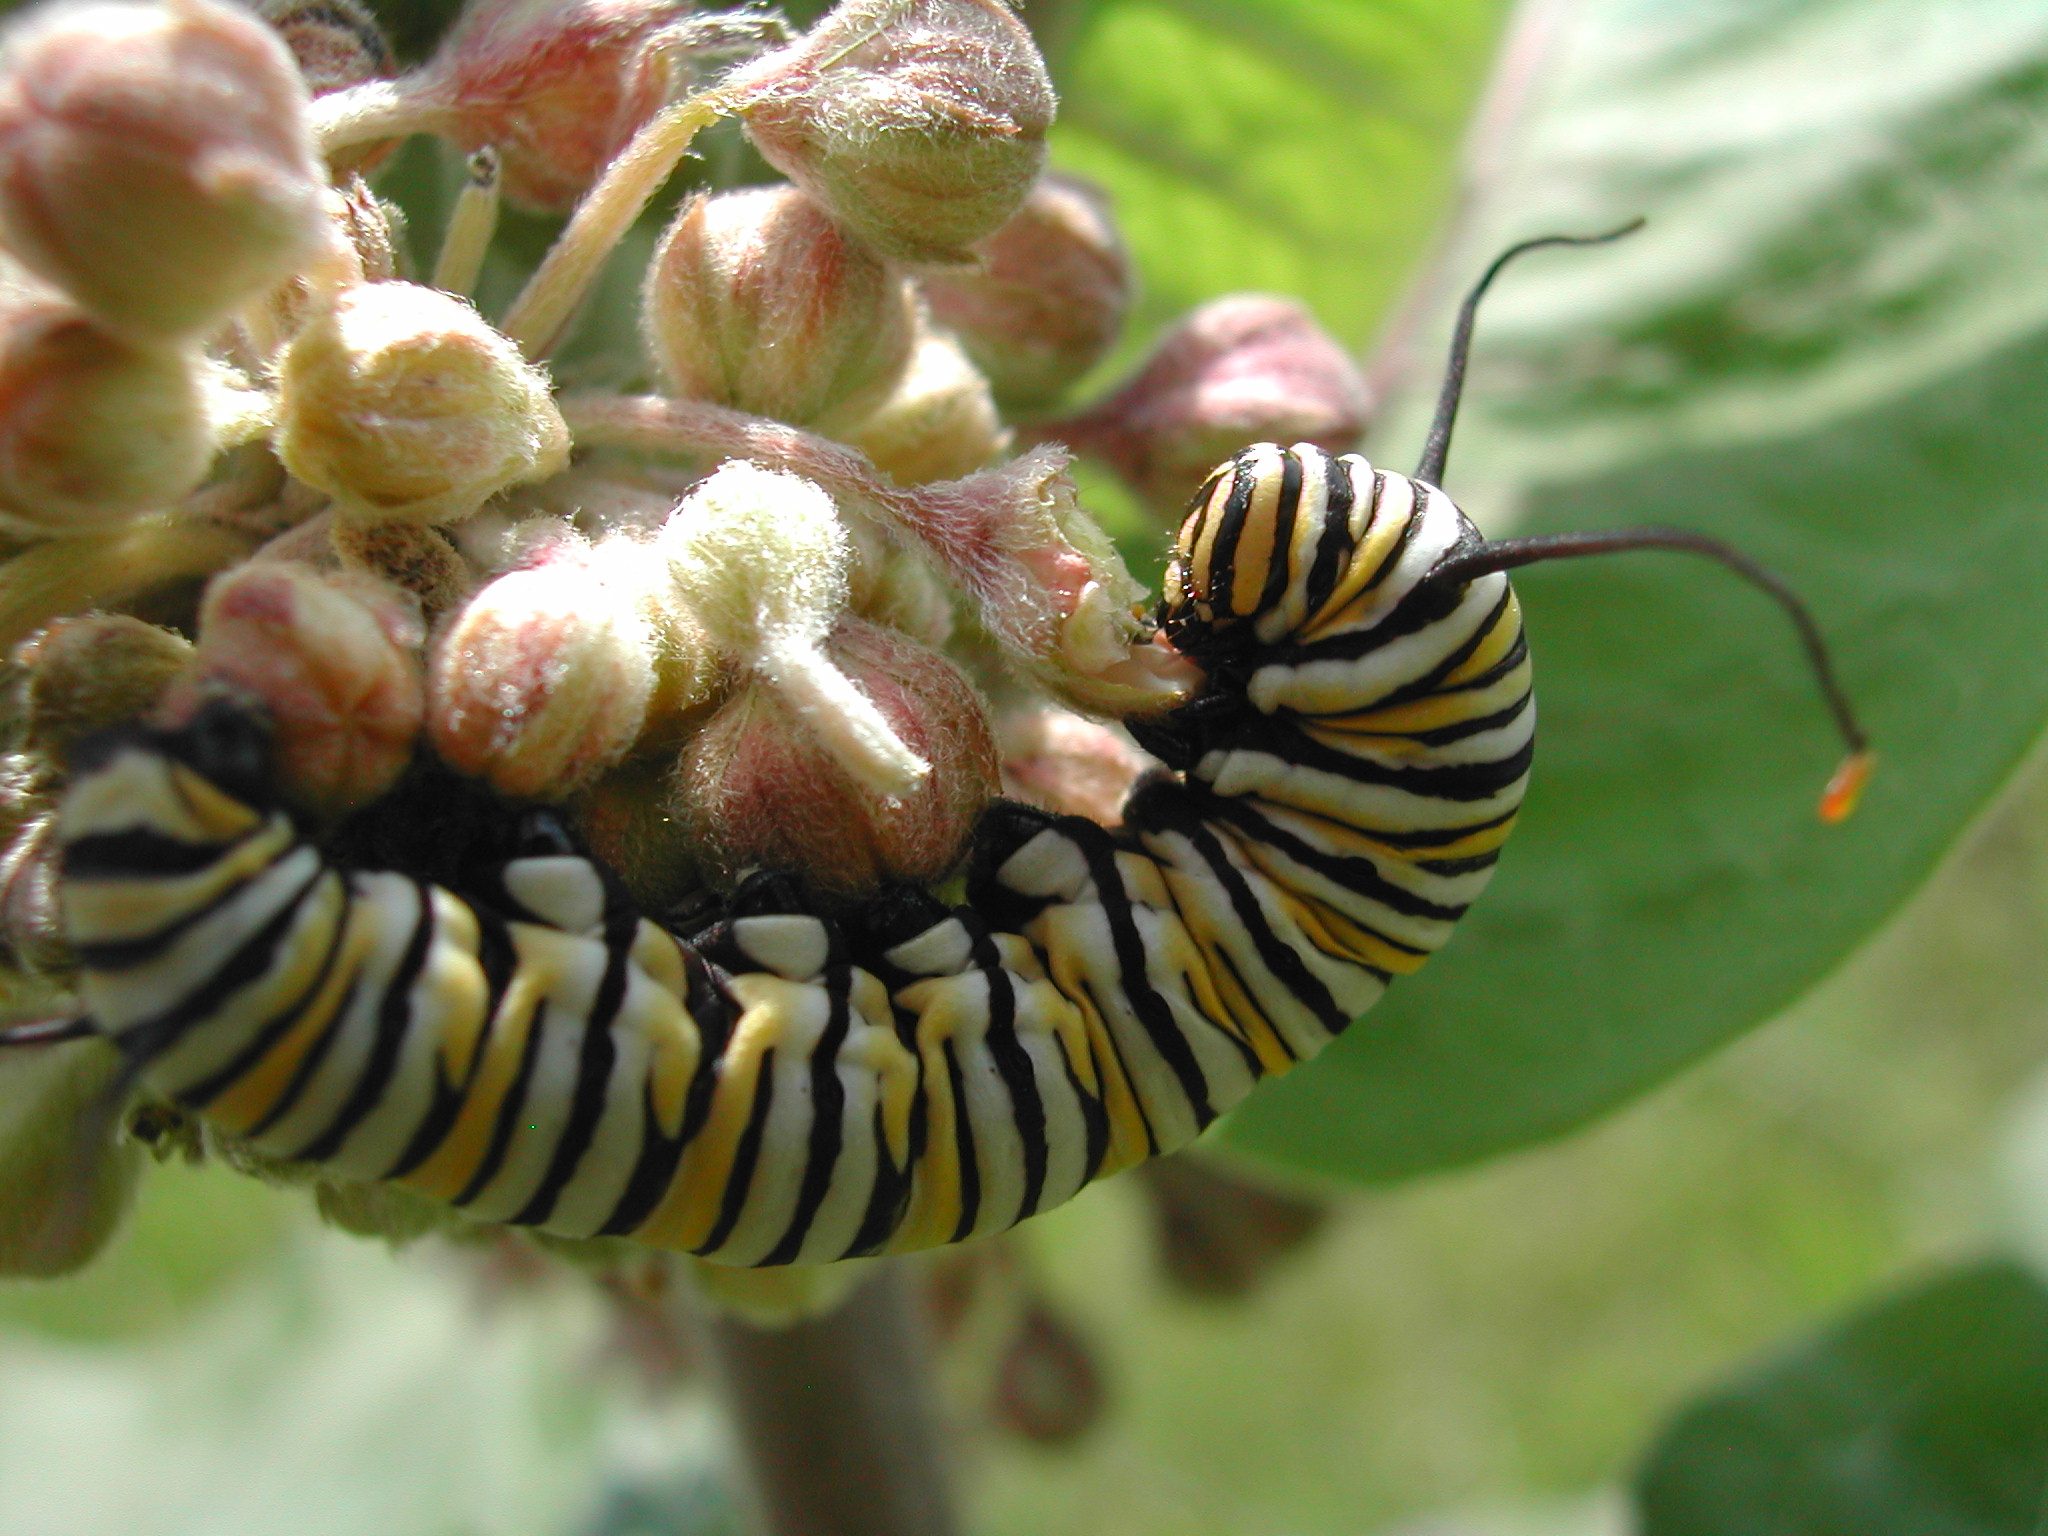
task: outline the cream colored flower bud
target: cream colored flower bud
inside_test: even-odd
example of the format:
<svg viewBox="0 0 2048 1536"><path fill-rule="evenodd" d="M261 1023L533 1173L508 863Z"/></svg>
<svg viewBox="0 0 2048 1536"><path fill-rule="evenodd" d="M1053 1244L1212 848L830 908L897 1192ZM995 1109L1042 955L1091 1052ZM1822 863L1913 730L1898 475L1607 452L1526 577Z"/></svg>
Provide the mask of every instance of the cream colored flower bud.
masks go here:
<svg viewBox="0 0 2048 1536"><path fill-rule="evenodd" d="M273 32L248 12L209 0L168 0L162 5L93 0L36 12L10 32L0 70L0 233L24 263L60 286L112 327L138 336L179 339L208 331L234 308L291 273L329 238L322 208L323 178L306 125L307 93L291 56Z"/></svg>
<svg viewBox="0 0 2048 1536"><path fill-rule="evenodd" d="M813 201L792 187L769 187L691 198L665 233L646 278L643 313L650 351L673 395L711 401L827 432L865 416L893 390L909 362L916 314L907 283L846 234Z"/></svg>
<svg viewBox="0 0 2048 1536"><path fill-rule="evenodd" d="M107 1040L88 1039L68 1043L12 1049L0 1054L0 1276L50 1278L76 1271L100 1250L125 1215L141 1163L138 1147L117 1141L113 1098L124 1060Z"/></svg>
<svg viewBox="0 0 2048 1536"><path fill-rule="evenodd" d="M210 583L201 606L197 653L191 677L165 703L167 718L183 718L214 687L224 683L262 703L275 724L278 785L291 801L319 814L333 814L374 801L393 785L410 761L423 714L417 611L401 592L365 577L327 576L296 564L261 560L225 573Z"/></svg>
<svg viewBox="0 0 2048 1536"><path fill-rule="evenodd" d="M118 526L145 512L168 508L200 483L213 456L213 440L205 388L196 359L179 350L133 344L110 333L68 303L28 303L0 317L0 512L45 534L84 533Z"/></svg>
<svg viewBox="0 0 2048 1536"><path fill-rule="evenodd" d="M346 291L296 335L280 363L277 449L288 470L333 496L344 517L438 523L460 520L507 486L551 475L566 465L569 437L542 373L524 361L510 342L457 299L416 284L369 283Z"/></svg>
<svg viewBox="0 0 2048 1536"><path fill-rule="evenodd" d="M984 705L953 664L896 632L849 619L834 629L827 655L899 738L929 761L930 771L904 796L883 796L854 777L817 729L818 715L793 704L781 690L757 683L744 685L687 747L678 769L678 812L699 842L698 860L716 877L728 883L750 867L793 870L827 893L856 896L889 881L931 882L941 878L958 862L977 817L996 792L996 756Z"/></svg>
<svg viewBox="0 0 2048 1536"><path fill-rule="evenodd" d="M128 615L95 613L56 619L16 648L13 659L21 678L20 705L24 747L52 762L60 761L84 738L148 709L191 660L193 646L177 634Z"/></svg>
<svg viewBox="0 0 2048 1536"><path fill-rule="evenodd" d="M1040 180L1024 205L1004 226L978 246L979 268L928 274L919 281L934 320L955 333L1005 409L1027 414L1046 410L1105 357L1116 341L1132 298L1133 270L1100 191L1077 179L1049 173Z"/></svg>
<svg viewBox="0 0 2048 1536"><path fill-rule="evenodd" d="M1012 436L1002 423L986 380L951 335L927 328L920 335L911 365L892 396L851 432L848 440L901 486L958 478L987 467L1008 452Z"/></svg>
<svg viewBox="0 0 2048 1536"><path fill-rule="evenodd" d="M954 266L974 260L968 248L997 229L1020 207L1043 164L1055 102L1046 70L1027 29L1001 0L843 0L802 40L749 66L730 81L749 134L763 155L877 251L893 260Z"/></svg>
<svg viewBox="0 0 2048 1536"><path fill-rule="evenodd" d="M483 588L437 636L429 679L428 728L433 747L447 764L515 798L560 800L623 756L641 731L654 681L653 639L630 602L604 584L585 559L570 553L500 577Z"/></svg>
<svg viewBox="0 0 2048 1536"><path fill-rule="evenodd" d="M873 794L906 795L926 776L930 765L895 733L888 721L826 654L823 643L847 605L850 547L830 498L816 484L736 460L725 464L682 502L653 545L666 562L674 605L691 618L718 654L756 673L805 719L842 768Z"/></svg>
<svg viewBox="0 0 2048 1536"><path fill-rule="evenodd" d="M1160 515L1177 517L1215 465L1248 442L1314 442L1334 451L1349 451L1365 428L1370 402L1363 376L1344 350L1299 303L1261 294L1239 294L1212 301L1189 313L1161 342L1136 375L1113 396L1074 418L1034 429L1043 438L1056 439L1106 460Z"/></svg>

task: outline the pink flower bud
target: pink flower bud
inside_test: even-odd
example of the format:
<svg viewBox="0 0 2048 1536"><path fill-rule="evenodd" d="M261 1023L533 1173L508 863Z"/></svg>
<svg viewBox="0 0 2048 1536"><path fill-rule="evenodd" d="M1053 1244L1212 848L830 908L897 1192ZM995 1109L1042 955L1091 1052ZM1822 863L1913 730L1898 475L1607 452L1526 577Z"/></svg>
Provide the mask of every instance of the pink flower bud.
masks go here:
<svg viewBox="0 0 2048 1536"><path fill-rule="evenodd" d="M1083 816L1112 827L1121 823L1123 803L1139 775L1156 765L1119 730L1056 708L1037 708L1005 714L999 729L1005 792L1056 813Z"/></svg>
<svg viewBox="0 0 2048 1536"><path fill-rule="evenodd" d="M1132 296L1133 272L1102 195L1086 182L1048 172L1012 219L977 247L981 267L930 274L919 280L934 320L956 334L1003 406L1026 414L1047 408L1106 356L1119 334Z"/></svg>
<svg viewBox="0 0 2048 1536"><path fill-rule="evenodd" d="M569 437L542 373L524 361L510 342L459 300L412 283L370 283L348 290L294 337L280 364L276 447L291 473L335 497L343 517L365 520L392 518L422 523L453 522L474 512L489 497L510 485L552 475L566 465Z"/></svg>
<svg viewBox="0 0 2048 1536"><path fill-rule="evenodd" d="M1243 293L1215 300L1194 310L1166 335L1134 378L1113 396L1074 418L1033 429L1036 439L1064 441L1107 462L1159 513L1176 517L1216 464L1250 441L1313 442L1340 453L1353 447L1366 425L1370 404L1365 383L1352 360L1303 307L1291 300Z"/></svg>
<svg viewBox="0 0 2048 1536"><path fill-rule="evenodd" d="M667 912L703 887L695 865L696 845L675 809L672 779L674 752L639 752L603 774L574 801L575 825L592 855L617 874L641 911Z"/></svg>
<svg viewBox="0 0 2048 1536"><path fill-rule="evenodd" d="M433 746L450 767L485 780L508 797L561 800L625 754L641 730L654 680L653 641L631 604L600 581L586 560L572 554L502 576L482 589L437 637L429 681L428 726Z"/></svg>
<svg viewBox="0 0 2048 1536"><path fill-rule="evenodd" d="M320 814L332 814L373 801L393 785L410 760L422 717L418 622L411 604L393 589L360 577L326 577L304 566L268 560L244 565L217 578L208 587L201 607L198 646L192 676L167 698L163 711L172 721L187 716L215 685L226 684L260 701L275 722L278 784L291 800Z"/></svg>
<svg viewBox="0 0 2048 1536"><path fill-rule="evenodd" d="M647 274L643 318L651 352L672 393L824 430L863 418L888 395L908 364L915 327L915 308L906 282L844 233L814 202L792 187L772 187L691 198L668 229Z"/></svg>
<svg viewBox="0 0 2048 1536"><path fill-rule="evenodd" d="M179 351L134 345L108 332L67 303L56 301L19 307L0 319L0 511L48 534L80 533L118 526L145 512L167 508L200 484L214 453L211 426L195 359Z"/></svg>
<svg viewBox="0 0 2048 1536"><path fill-rule="evenodd" d="M414 88L442 109L453 136L467 151L493 146L501 157L503 191L513 201L541 211L567 212L632 137L686 82L690 54L728 52L759 29L736 31L732 18L693 18L694 0L472 0Z"/></svg>
<svg viewBox="0 0 2048 1536"><path fill-rule="evenodd" d="M1020 206L1042 167L1055 101L1046 70L1027 29L1000 0L844 0L800 41L741 70L730 82L750 137L765 157L884 256L911 263L955 265L973 261L969 246L998 229Z"/></svg>
<svg viewBox="0 0 2048 1536"><path fill-rule="evenodd" d="M690 743L678 768L678 811L697 839L703 866L727 882L754 866L796 871L825 891L853 896L889 881L931 882L943 877L958 861L977 817L996 792L996 756L984 706L970 683L951 663L898 633L856 620L842 620L826 650L904 743L930 763L930 771L903 797L880 796L854 779L820 737L812 719L772 686L745 684Z"/></svg>
<svg viewBox="0 0 2048 1536"><path fill-rule="evenodd" d="M235 307L291 273L328 239L319 168L305 121L306 91L291 57L271 29L245 11L208 0L174 0L155 5L95 2L40 11L11 32L0 72L0 231L23 263L60 286L112 327L141 336L172 339L206 332Z"/></svg>

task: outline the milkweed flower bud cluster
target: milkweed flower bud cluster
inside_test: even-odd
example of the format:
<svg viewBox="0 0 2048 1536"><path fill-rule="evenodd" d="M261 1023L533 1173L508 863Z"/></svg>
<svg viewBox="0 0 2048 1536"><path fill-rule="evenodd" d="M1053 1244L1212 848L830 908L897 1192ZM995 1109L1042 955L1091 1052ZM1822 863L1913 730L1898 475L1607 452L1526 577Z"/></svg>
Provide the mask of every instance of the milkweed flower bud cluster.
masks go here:
<svg viewBox="0 0 2048 1536"><path fill-rule="evenodd" d="M261 706L274 724L276 793L319 834L346 837L385 807L453 783L507 824L545 804L653 910L703 901L762 867L785 871L828 905L956 875L982 812L1002 790L1108 820L1145 758L1101 719L1171 709L1200 679L1151 633L1143 590L1079 500L1068 445L1098 457L1162 506L1185 499L1220 452L1259 436L1350 446L1365 404L1340 350L1282 300L1245 299L1191 316L1129 383L1089 406L1073 400L1116 347L1133 294L1132 271L1103 198L1044 169L1055 98L1030 34L1005 0L844 0L799 36L765 8L664 0L471 0L424 63L404 68L359 0L58 0L0 32L0 640L14 661L0 956L32 1005L63 1008L70 966L48 917L48 818L75 744L125 717L185 720L224 691ZM685 188L636 284L596 279L706 126L730 118L786 182ZM375 178L396 144L423 134L463 184L439 251L416 252ZM500 201L568 217L508 307L476 306L479 274L519 272L512 241L493 245ZM107 1221L46 1229L51 1267L82 1259ZM118 1169L80 1166L94 1213L118 1209ZM555 378L551 355L590 318L573 387ZM50 1076L52 1101L71 1105L85 1069ZM602 379L648 380L647 394L597 388Z"/></svg>

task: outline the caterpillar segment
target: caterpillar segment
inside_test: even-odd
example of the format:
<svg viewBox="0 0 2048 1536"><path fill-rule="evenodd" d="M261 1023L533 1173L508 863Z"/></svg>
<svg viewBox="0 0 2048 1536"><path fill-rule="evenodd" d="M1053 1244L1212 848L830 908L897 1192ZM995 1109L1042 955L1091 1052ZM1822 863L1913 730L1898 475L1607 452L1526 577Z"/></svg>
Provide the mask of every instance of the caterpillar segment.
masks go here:
<svg viewBox="0 0 2048 1536"><path fill-rule="evenodd" d="M808 911L787 878L748 881L709 926L678 934L634 912L607 875L553 835L457 891L408 872L338 866L297 829L270 792L262 721L221 700L178 729L127 727L82 752L59 818L61 907L92 1027L117 1042L147 1086L270 1156L351 1180L401 1183L483 1220L574 1236L613 1235L734 1265L809 1263L944 1244L1005 1228L1069 1198L1091 1180L1184 1145L1259 1083L1312 1056L1439 947L1486 882L1526 785L1533 725L1528 661L1514 596L1499 571L1449 582L1434 573L1478 536L1441 490L1349 456L1261 443L1218 468L1182 526L1159 618L1165 637L1205 671L1202 694L1167 719L1129 723L1164 766L1132 791L1119 830L999 801L975 829L963 904L897 889L832 920Z"/></svg>

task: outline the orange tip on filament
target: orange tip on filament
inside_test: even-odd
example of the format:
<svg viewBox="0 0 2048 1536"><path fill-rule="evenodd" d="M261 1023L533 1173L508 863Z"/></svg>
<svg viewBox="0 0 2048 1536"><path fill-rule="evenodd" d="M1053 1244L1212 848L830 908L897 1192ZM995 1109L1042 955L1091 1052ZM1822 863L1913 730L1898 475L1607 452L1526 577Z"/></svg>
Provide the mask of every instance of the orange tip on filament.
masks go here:
<svg viewBox="0 0 2048 1536"><path fill-rule="evenodd" d="M1855 812L1874 765L1874 754L1868 751L1858 751L1844 758L1832 775L1821 797L1818 812L1821 822L1832 825L1845 821Z"/></svg>

